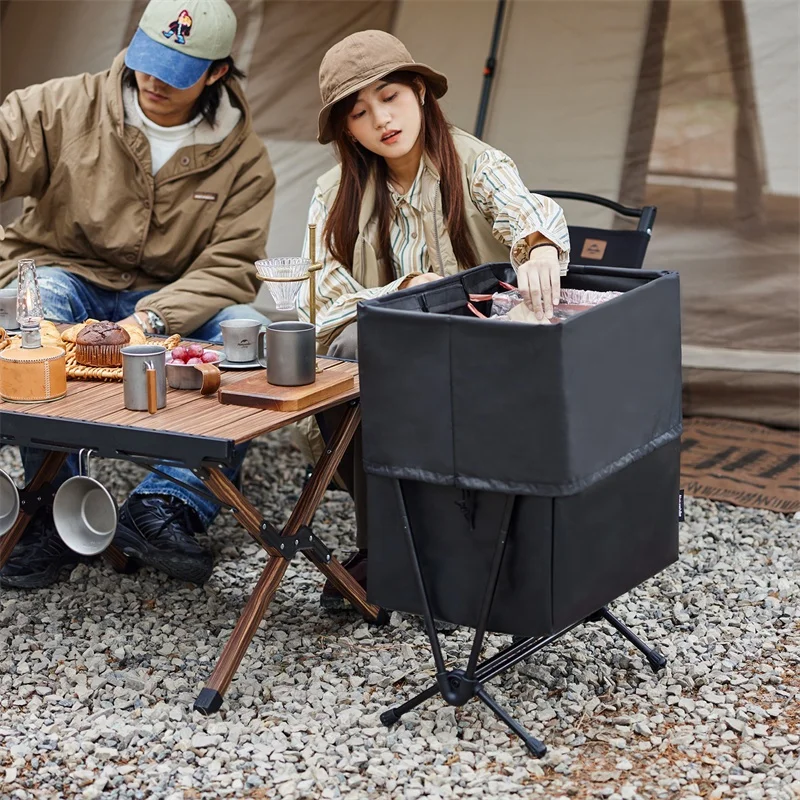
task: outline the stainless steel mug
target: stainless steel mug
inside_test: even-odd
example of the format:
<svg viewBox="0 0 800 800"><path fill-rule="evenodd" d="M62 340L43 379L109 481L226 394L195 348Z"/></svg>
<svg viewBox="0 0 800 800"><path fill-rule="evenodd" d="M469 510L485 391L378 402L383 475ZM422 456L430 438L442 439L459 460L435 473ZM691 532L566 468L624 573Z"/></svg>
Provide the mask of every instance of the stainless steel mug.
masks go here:
<svg viewBox="0 0 800 800"><path fill-rule="evenodd" d="M239 363L252 362L257 360L259 335L262 325L259 321L247 319L234 319L232 320L224 320L220 324L226 361Z"/></svg>
<svg viewBox="0 0 800 800"><path fill-rule="evenodd" d="M122 348L124 405L126 409L138 411L148 411L152 413L166 406L166 348L160 345L133 345Z"/></svg>
<svg viewBox="0 0 800 800"><path fill-rule="evenodd" d="M20 500L19 491L14 481L4 470L0 470L0 537L7 533L13 526L16 521L20 508Z"/></svg>
<svg viewBox="0 0 800 800"><path fill-rule="evenodd" d="M88 476L88 468L91 451L84 449L79 452L79 475L69 478L58 488L53 501L53 514L54 524L60 537L71 550L83 555L95 555L106 549L111 543L115 535L118 516L116 503L106 488L97 480Z"/></svg>
<svg viewBox="0 0 800 800"><path fill-rule="evenodd" d="M19 326L16 316L17 294L16 288L5 288L0 290L0 326L7 330L17 330Z"/></svg>
<svg viewBox="0 0 800 800"><path fill-rule="evenodd" d="M315 381L316 367L316 327L310 323L289 321L271 323L266 330L266 362L268 383L279 386L299 386L311 384Z"/></svg>

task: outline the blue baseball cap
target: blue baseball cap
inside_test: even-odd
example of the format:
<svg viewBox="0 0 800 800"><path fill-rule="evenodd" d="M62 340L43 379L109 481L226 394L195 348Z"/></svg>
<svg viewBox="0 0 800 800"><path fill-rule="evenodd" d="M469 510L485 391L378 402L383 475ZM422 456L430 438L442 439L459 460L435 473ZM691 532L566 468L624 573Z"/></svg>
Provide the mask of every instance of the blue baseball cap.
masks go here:
<svg viewBox="0 0 800 800"><path fill-rule="evenodd" d="M186 89L197 83L215 60L226 58L231 54L237 26L235 14L225 0L150 0L125 55L125 63L130 69L150 75L177 89Z"/></svg>

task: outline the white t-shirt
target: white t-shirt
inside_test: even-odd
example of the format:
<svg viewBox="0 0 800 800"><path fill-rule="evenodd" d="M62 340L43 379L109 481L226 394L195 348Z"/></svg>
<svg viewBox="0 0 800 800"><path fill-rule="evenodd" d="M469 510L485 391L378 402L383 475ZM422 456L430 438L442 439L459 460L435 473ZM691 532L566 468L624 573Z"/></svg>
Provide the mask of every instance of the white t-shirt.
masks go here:
<svg viewBox="0 0 800 800"><path fill-rule="evenodd" d="M178 126L164 127L155 123L144 114L134 93L135 108L141 122L141 127L149 142L151 152L152 172L154 176L160 169L180 148L194 143L195 133L197 126L203 119L202 115L198 115L187 123Z"/></svg>

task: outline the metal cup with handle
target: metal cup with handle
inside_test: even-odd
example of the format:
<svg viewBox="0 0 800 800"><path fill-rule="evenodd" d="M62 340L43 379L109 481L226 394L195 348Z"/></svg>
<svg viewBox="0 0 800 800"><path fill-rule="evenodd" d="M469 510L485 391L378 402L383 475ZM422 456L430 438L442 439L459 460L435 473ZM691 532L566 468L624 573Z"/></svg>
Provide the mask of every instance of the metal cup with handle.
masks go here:
<svg viewBox="0 0 800 800"><path fill-rule="evenodd" d="M116 503L106 488L98 481L88 475L89 460L92 450L82 449L79 454L79 475L74 476L63 483L56 492L53 502L53 516L56 529L60 537L71 550L83 555L95 555L106 549L111 543L115 534L118 515Z"/></svg>
<svg viewBox="0 0 800 800"><path fill-rule="evenodd" d="M122 348L123 370L123 384L124 404L126 409L153 413L166 406L166 348L159 345L134 345Z"/></svg>
<svg viewBox="0 0 800 800"><path fill-rule="evenodd" d="M0 537L6 534L13 526L19 513L20 507L20 497L18 488L12 478L4 470L0 470Z"/></svg>
<svg viewBox="0 0 800 800"><path fill-rule="evenodd" d="M216 363L204 363L189 365L170 360L166 362L166 372L167 382L170 388L181 390L200 390L200 395L208 395L217 391L221 382L221 373Z"/></svg>

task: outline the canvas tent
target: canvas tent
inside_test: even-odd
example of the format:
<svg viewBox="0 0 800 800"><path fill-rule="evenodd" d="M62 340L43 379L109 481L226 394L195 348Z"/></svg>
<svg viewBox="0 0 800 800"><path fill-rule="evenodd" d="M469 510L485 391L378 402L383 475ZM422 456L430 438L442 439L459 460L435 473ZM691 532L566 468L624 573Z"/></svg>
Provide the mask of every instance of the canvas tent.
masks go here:
<svg viewBox="0 0 800 800"><path fill-rule="evenodd" d="M483 138L513 156L529 186L597 193L630 204L653 203L660 207L646 266L680 270L683 285L684 403L686 413L722 415L794 427L800 425L800 296L798 235L800 182L800 14L795 0L508 0ZM401 37L417 60L432 64L450 77L451 89L442 103L452 122L470 131L474 126L497 7L497 0L385 0L232 0L240 22L235 55L245 72L257 130L268 145L280 184L268 247L271 255L298 254L315 177L334 162L330 149L316 144L317 68L325 49L350 31L381 27ZM0 94L56 76L105 69L131 36L145 3L141 0L1 0ZM566 206L569 222L607 226L617 223L604 211L570 203ZM1 208L4 222L14 215L14 203Z"/></svg>

